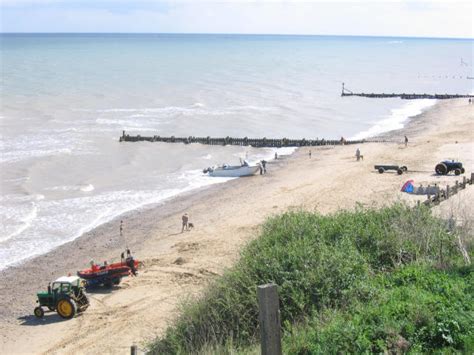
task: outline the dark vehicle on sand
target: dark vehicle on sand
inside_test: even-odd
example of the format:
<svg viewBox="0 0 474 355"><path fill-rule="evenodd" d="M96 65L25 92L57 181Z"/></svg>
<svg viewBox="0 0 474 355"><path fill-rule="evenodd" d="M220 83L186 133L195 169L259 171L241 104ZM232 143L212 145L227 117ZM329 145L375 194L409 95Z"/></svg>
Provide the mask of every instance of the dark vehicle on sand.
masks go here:
<svg viewBox="0 0 474 355"><path fill-rule="evenodd" d="M408 169L406 166L390 165L375 165L374 168L376 170L381 174L383 174L385 171L392 170L396 171L398 175L402 175L403 173L408 171Z"/></svg>
<svg viewBox="0 0 474 355"><path fill-rule="evenodd" d="M441 162L436 165L435 170L436 174L441 175L446 175L453 171L454 171L455 175L465 174L465 168L464 170L463 165L461 162L457 162L453 160L451 161L446 161L448 160Z"/></svg>

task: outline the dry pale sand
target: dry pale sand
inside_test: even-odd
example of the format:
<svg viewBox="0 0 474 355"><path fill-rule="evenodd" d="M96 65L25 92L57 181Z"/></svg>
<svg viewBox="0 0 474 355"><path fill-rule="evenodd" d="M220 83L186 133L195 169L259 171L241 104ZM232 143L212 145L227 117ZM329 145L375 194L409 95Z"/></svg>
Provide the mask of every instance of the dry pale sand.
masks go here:
<svg viewBox="0 0 474 355"><path fill-rule="evenodd" d="M267 175L241 179L172 200L167 203L124 216L126 240L138 258L144 260L145 266L138 277L128 279L111 292L104 291L91 294L91 307L83 314L69 321L63 321L55 314L47 314L43 320L37 321L32 314L35 303L35 292L46 287L49 280L84 267L90 259L101 260L118 256L125 243L119 236L117 221L105 225L43 256L33 259L19 267L8 269L0 274L0 353L126 354L134 343L141 346L161 333L176 314L179 302L189 296L197 295L210 280L233 264L244 244L258 235L261 223L269 216L291 209L301 209L329 213L342 208L351 209L357 205L376 206L402 200L414 203L418 197L410 196L400 192L401 185L408 179L414 179L416 183L452 184L460 177L450 176L439 177L434 175L434 165L444 158L455 158L464 162L468 174L474 170L474 105L469 106L466 99L439 103L427 112L412 120L404 130L390 133L394 143L367 143L360 146L365 159L359 163L354 160L355 146L312 148L312 159L308 158L308 148L301 149L291 157L270 164ZM377 174L372 166L379 163L396 163L408 166L410 172L401 176L394 173ZM190 232L180 233L180 217L185 210L196 227ZM456 195L459 200L472 196L472 186ZM404 134L409 135L410 143L407 149L401 144Z"/></svg>

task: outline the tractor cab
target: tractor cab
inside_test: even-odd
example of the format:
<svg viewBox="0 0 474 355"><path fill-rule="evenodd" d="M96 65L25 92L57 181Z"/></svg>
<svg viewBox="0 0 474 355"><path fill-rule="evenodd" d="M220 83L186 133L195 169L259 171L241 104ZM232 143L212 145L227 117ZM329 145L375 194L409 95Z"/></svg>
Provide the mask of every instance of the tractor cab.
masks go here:
<svg viewBox="0 0 474 355"><path fill-rule="evenodd" d="M51 290L54 293L68 293L73 292L79 288L80 286L80 278L76 276L64 276L59 278L50 284ZM48 290L49 292L49 288L48 286Z"/></svg>
<svg viewBox="0 0 474 355"><path fill-rule="evenodd" d="M36 316L40 318L44 316L44 311L41 307L46 307L51 311L57 311L60 316L68 319L73 317L78 312L84 311L89 306L89 302L83 290L80 278L76 276L63 276L49 284L47 292L38 292L37 294L39 306L35 308L34 313Z"/></svg>

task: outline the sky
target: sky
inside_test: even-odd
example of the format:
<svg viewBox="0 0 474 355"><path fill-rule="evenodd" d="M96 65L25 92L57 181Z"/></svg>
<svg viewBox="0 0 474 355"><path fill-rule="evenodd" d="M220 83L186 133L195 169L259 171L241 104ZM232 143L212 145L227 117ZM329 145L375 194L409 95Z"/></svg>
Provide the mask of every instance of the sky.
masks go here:
<svg viewBox="0 0 474 355"><path fill-rule="evenodd" d="M441 1L407 0L402 1L382 0L363 1L349 0L345 1L299 0L239 0L203 1L199 0L169 1L134 0L0 0L1 24L0 32L59 32L156 33L215 33L349 35L468 38L473 38L474 18L474 1Z"/></svg>

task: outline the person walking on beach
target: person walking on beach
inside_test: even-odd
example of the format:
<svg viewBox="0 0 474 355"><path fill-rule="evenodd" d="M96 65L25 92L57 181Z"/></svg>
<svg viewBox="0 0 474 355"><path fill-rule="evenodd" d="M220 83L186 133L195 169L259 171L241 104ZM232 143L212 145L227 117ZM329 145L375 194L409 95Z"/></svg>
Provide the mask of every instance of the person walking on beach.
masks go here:
<svg viewBox="0 0 474 355"><path fill-rule="evenodd" d="M361 161L360 160L361 157L360 150L358 147L356 150L356 154L355 154L357 161Z"/></svg>
<svg viewBox="0 0 474 355"><path fill-rule="evenodd" d="M120 235L122 238L123 234L123 220L121 220L120 223Z"/></svg>
<svg viewBox="0 0 474 355"><path fill-rule="evenodd" d="M266 174L266 163L268 163L264 160L262 160L261 163L261 165L263 169L263 174Z"/></svg>
<svg viewBox="0 0 474 355"><path fill-rule="evenodd" d="M276 151L275 153L274 158L276 161L278 159L278 155Z"/></svg>
<svg viewBox="0 0 474 355"><path fill-rule="evenodd" d="M404 136L405 146L406 148L408 144L408 139L406 135Z"/></svg>
<svg viewBox="0 0 474 355"><path fill-rule="evenodd" d="M311 159L312 154L310 149L309 151L309 158Z"/></svg>
<svg viewBox="0 0 474 355"><path fill-rule="evenodd" d="M185 213L182 217L182 234L186 228L186 232L188 229L188 222L189 218L187 213Z"/></svg>

